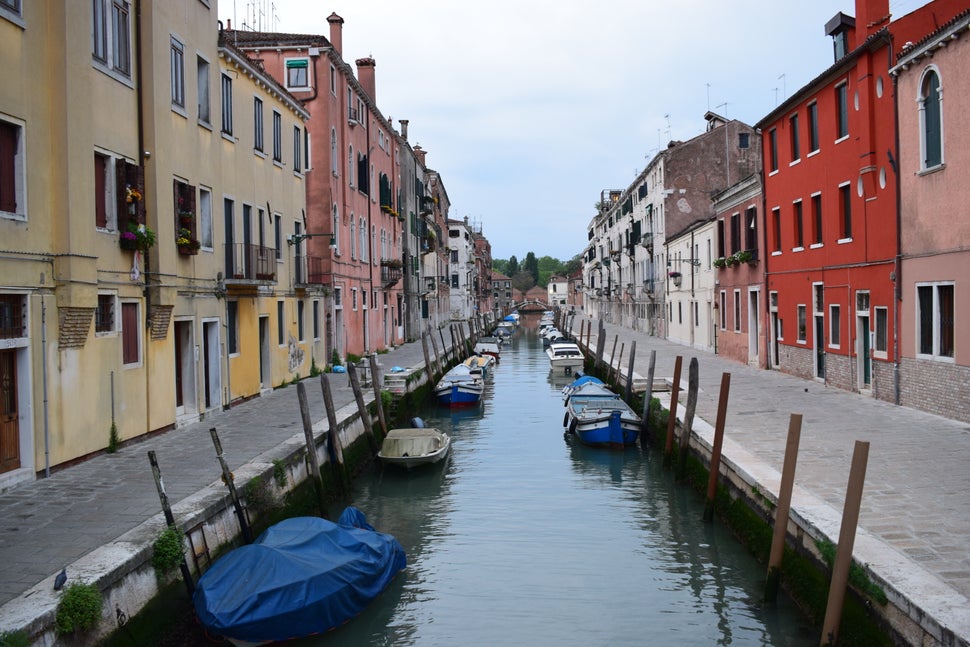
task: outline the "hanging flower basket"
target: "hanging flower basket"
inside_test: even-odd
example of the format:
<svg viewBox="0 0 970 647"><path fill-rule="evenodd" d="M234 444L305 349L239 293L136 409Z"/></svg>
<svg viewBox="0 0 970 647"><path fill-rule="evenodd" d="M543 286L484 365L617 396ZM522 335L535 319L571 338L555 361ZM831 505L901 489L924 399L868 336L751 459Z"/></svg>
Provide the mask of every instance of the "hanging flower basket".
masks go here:
<svg viewBox="0 0 970 647"><path fill-rule="evenodd" d="M144 251L154 246L156 239L155 233L151 229L132 220L128 225L128 229L120 235L119 244L122 249L131 251L138 250Z"/></svg>
<svg viewBox="0 0 970 647"><path fill-rule="evenodd" d="M179 253L183 255L197 255L201 246L200 241L193 237L192 232L186 228L182 228L179 232L176 243Z"/></svg>

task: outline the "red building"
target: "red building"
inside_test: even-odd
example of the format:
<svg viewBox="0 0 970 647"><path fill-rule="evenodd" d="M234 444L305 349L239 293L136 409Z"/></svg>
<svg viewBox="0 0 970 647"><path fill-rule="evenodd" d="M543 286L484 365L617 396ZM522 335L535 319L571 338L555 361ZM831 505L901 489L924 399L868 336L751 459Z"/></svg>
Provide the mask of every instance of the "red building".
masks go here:
<svg viewBox="0 0 970 647"><path fill-rule="evenodd" d="M835 63L758 123L762 133L767 244L765 249L768 314L769 366L844 389L870 393L881 399L893 400L895 387L893 344L897 338L896 323L885 314L894 308L898 245L897 206L897 161L894 87L888 70L895 64L894 53L906 41L916 41L965 8L965 0L938 0L892 21L887 0L856 0L856 18L839 13L825 26L834 43Z"/></svg>

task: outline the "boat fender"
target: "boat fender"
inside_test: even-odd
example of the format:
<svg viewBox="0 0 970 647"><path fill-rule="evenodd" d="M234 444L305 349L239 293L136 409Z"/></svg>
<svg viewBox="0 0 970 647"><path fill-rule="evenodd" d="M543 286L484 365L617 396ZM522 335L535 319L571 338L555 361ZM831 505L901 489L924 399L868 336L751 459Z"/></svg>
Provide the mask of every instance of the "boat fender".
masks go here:
<svg viewBox="0 0 970 647"><path fill-rule="evenodd" d="M564 423L562 423L564 427L567 426L569 417L569 415L568 410L564 415L563 422Z"/></svg>
<svg viewBox="0 0 970 647"><path fill-rule="evenodd" d="M413 428L424 428L425 424L422 418L418 417L413 417L411 421Z"/></svg>
<svg viewBox="0 0 970 647"><path fill-rule="evenodd" d="M575 434L576 432L577 425L577 421L578 420L574 419L570 422L569 427L569 429L568 429L570 433Z"/></svg>

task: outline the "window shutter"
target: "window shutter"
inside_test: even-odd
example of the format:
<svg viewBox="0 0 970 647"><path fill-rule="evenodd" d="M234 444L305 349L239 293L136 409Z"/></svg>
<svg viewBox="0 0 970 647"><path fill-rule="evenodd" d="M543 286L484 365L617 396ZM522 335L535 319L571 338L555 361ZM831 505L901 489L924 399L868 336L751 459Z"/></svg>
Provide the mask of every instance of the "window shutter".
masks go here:
<svg viewBox="0 0 970 647"><path fill-rule="evenodd" d="M11 123L0 122L0 210L11 213L16 213L17 209L16 194L16 180L15 165L18 146L19 128Z"/></svg>
<svg viewBox="0 0 970 647"><path fill-rule="evenodd" d="M106 182L108 162L108 157L95 153L95 176L94 180L95 200L95 213L96 227L101 228L107 228Z"/></svg>
<svg viewBox="0 0 970 647"><path fill-rule="evenodd" d="M128 223L131 217L129 214L128 205L126 199L127 173L125 160L115 159L115 197L119 231L126 231L128 228Z"/></svg>

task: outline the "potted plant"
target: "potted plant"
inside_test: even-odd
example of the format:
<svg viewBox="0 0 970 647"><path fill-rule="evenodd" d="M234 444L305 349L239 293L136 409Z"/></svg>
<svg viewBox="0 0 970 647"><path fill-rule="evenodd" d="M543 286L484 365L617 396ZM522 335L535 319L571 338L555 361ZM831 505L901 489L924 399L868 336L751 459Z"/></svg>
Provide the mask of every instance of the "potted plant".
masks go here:
<svg viewBox="0 0 970 647"><path fill-rule="evenodd" d="M682 280L682 274L678 271L669 271L668 276L676 287L680 287Z"/></svg>
<svg viewBox="0 0 970 647"><path fill-rule="evenodd" d="M120 235L119 243L121 248L126 250L133 251L137 250L144 251L155 245L156 239L155 233L149 228L132 220L128 224L127 230Z"/></svg>
<svg viewBox="0 0 970 647"><path fill-rule="evenodd" d="M743 263L749 263L753 261L753 253L747 250L743 250L738 252L734 255L738 264Z"/></svg>
<svg viewBox="0 0 970 647"><path fill-rule="evenodd" d="M381 265L391 268L401 268L403 264L400 259L392 258L394 259L384 259L381 261Z"/></svg>
<svg viewBox="0 0 970 647"><path fill-rule="evenodd" d="M714 259L712 263L714 267L721 268L726 267L727 263L727 259L724 257L719 257Z"/></svg>
<svg viewBox="0 0 970 647"><path fill-rule="evenodd" d="M200 241L193 237L191 230L183 227L179 231L178 235L176 239L176 244L180 254L187 255L196 255L201 247Z"/></svg>

